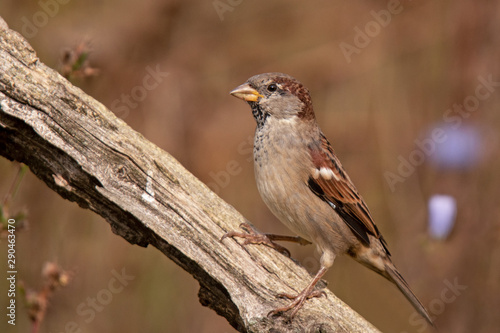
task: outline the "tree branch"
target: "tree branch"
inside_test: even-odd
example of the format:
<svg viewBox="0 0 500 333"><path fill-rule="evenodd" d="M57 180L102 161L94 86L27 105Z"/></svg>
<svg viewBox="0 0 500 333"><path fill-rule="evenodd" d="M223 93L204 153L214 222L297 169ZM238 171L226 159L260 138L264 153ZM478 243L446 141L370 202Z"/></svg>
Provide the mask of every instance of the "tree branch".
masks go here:
<svg viewBox="0 0 500 333"><path fill-rule="evenodd" d="M97 213L106 219L114 232L133 244L144 246L151 244L192 275L200 284L199 298L202 305L208 306L227 319L231 325L241 332L285 331L304 332L377 332L376 329L327 290L327 297L310 300L290 323L285 317L266 317L269 311L286 303L275 295L281 292L296 293L305 287L312 277L307 271L292 260L265 246L242 246L233 239L219 240L227 231L234 230L245 220L236 210L211 191L168 154L147 140L113 115L108 109L39 61L34 50L21 35L0 25L0 154L9 159L27 164L33 173L61 196Z"/></svg>

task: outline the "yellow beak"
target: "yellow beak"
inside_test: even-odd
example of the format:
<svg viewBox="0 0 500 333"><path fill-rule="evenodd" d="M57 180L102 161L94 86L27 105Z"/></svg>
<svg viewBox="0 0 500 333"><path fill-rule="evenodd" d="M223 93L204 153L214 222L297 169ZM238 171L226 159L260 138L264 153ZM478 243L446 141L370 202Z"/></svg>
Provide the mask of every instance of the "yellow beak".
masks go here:
<svg viewBox="0 0 500 333"><path fill-rule="evenodd" d="M263 97L262 95L258 93L258 91L253 88L247 83L246 83L239 86L229 93L235 97L236 97L246 101L250 101L254 102L258 100L259 97Z"/></svg>

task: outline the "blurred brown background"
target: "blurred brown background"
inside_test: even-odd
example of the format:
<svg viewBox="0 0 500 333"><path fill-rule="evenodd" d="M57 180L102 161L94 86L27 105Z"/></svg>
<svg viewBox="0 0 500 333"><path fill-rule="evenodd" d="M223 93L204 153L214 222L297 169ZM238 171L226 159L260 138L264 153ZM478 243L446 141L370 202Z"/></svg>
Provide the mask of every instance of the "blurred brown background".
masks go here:
<svg viewBox="0 0 500 333"><path fill-rule="evenodd" d="M251 155L251 139L255 126L248 106L227 93L254 74L277 70L295 76L311 90L318 121L369 206L401 272L436 319L440 332L497 332L500 325L500 191L498 131L500 123L500 3L496 1L313 1L169 1L163 0L55 1L1 0L0 13L12 29L23 33L46 65L60 69L64 53L87 42L89 67L98 69L97 75L71 77L72 82L107 106L136 130L171 154L263 231L290 234L263 205L254 183ZM45 262L54 261L73 275L69 285L55 292L39 332L62 332L79 329L83 332L234 332L224 319L197 303L197 282L153 248L132 246L113 234L102 218L58 197L28 171L9 207L11 213L27 210L29 227L17 232L17 257L18 279L33 290L42 286L41 270ZM407 301L390 283L348 258L339 258L326 276L330 287L339 297L384 332L427 332ZM467 163L445 164L434 152L423 154L417 143L426 140L430 128L445 128L452 123L460 138L454 147L442 146L443 151L458 151L472 140L461 130L470 128L478 139L462 157ZM433 194L449 194L457 200L457 216L451 234L444 240L435 240L427 231L428 217L427 202ZM292 255L313 273L319 268L314 248L289 245ZM19 166L2 158L0 162L0 197L7 194ZM17 325L11 328L3 314L0 325L1 332L29 332L30 324L26 313L18 306ZM109 294L109 282L123 269L131 277L120 292ZM7 286L4 278L0 280L0 306L5 312ZM1 270L5 272L6 241L1 239ZM404 171L400 161L412 159L420 164ZM88 298L105 300L92 310ZM402 177L390 187L389 172Z"/></svg>

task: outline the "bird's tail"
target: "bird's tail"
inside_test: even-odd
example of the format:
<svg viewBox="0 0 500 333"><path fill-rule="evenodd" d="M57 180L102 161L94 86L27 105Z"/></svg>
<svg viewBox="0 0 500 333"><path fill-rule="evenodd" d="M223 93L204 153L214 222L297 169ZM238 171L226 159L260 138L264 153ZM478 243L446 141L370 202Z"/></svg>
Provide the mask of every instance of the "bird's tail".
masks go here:
<svg viewBox="0 0 500 333"><path fill-rule="evenodd" d="M388 275L382 274L388 279L395 284L417 311L421 315L425 318L430 325L434 327L435 326L429 314L426 309L413 292L410 288L408 284L401 275L396 268L391 262L385 262L385 272Z"/></svg>

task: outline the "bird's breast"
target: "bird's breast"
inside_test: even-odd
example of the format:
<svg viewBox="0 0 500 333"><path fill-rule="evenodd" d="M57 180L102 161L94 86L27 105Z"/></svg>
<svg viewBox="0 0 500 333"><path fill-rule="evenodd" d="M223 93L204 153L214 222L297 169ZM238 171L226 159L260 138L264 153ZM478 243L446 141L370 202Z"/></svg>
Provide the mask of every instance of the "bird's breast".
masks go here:
<svg viewBox="0 0 500 333"><path fill-rule="evenodd" d="M303 237L310 239L310 234L301 224L306 220L306 216L299 216L308 209L302 209L306 202L306 197L313 195L307 186L307 181L312 166L307 147L308 143L297 134L293 124L282 122L268 128L264 127L257 129L254 142L254 164L256 181L259 192L263 200L276 217L291 229Z"/></svg>
<svg viewBox="0 0 500 333"><path fill-rule="evenodd" d="M257 128L254 140L254 156L256 180L259 182L270 182L280 184L292 184L301 183L306 184L308 176L313 165L309 153L308 147L309 141L298 134L292 120L275 120L271 118L268 122L267 126Z"/></svg>

